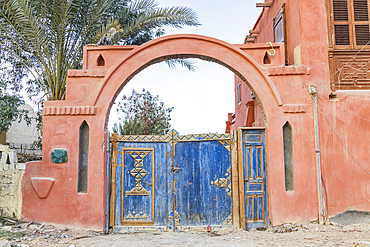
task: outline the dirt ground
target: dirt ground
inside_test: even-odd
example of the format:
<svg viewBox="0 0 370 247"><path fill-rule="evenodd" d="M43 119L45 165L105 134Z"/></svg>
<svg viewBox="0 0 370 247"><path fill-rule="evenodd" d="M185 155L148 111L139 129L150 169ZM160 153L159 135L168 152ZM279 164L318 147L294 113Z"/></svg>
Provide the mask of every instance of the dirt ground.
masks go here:
<svg viewBox="0 0 370 247"><path fill-rule="evenodd" d="M18 246L22 247L33 246L66 246L70 247L91 246L128 246L132 247L137 246L148 246L152 247L161 246L269 246L370 246L370 224L363 224L341 225L332 223L328 225L320 225L311 223L305 224L287 224L262 231L227 230L215 232L154 232L122 234L104 234L99 232L77 229L71 229L63 227L58 228L51 225L47 225L33 222L15 224L8 226L4 225L0 231L0 247L5 246Z"/></svg>

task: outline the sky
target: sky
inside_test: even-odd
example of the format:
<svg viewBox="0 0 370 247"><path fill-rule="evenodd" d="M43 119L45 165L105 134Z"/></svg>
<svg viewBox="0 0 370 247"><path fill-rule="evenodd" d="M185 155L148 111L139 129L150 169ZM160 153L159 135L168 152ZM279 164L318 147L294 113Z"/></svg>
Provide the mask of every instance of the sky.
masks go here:
<svg viewBox="0 0 370 247"><path fill-rule="evenodd" d="M165 63L156 64L147 68L134 77L123 89L117 100L121 99L123 94L130 96L133 89L140 92L144 88L154 95L159 95L159 99L163 101L167 108L174 107L171 117L171 127L181 134L224 133L228 114L234 112L234 74L223 66L209 62L195 59L195 73L179 66L171 70ZM233 0L229 1L213 0L156 0L161 7L174 6L186 6L195 10L198 14L199 20L202 25L198 27L185 27L181 29L165 28L166 35L175 34L196 34L213 37L234 44L241 44L261 12L261 8L255 8L256 2L264 2L260 0ZM114 106L109 119L109 129L119 119Z"/></svg>

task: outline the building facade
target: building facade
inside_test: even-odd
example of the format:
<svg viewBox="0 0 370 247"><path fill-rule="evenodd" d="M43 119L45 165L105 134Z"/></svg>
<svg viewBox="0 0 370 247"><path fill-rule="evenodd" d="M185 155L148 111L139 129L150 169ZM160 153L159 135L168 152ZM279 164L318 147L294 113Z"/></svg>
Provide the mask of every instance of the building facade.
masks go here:
<svg viewBox="0 0 370 247"><path fill-rule="evenodd" d="M349 210L370 211L370 186L367 141L370 137L370 126L368 117L370 94L367 90L368 66L370 57L366 56L369 32L368 1L324 0L276 0L262 2L263 10L253 29L244 44L232 45L213 38L196 35L175 35L158 38L139 46L88 46L84 48L83 70L70 70L68 74L65 100L45 102L43 113L43 140L42 161L28 163L22 182L22 214L26 219L70 225L74 225L101 230L106 229L115 206L117 212L123 212L124 196L123 189L114 201L122 201L121 206L110 201L112 185L116 183L109 161L109 137L106 132L110 109L121 89L139 72L152 64L175 58L196 58L219 63L235 73L235 114L229 114L227 128L239 131L237 135L218 140L222 148L231 152L231 162L219 178L207 182L211 189L226 188L232 199L232 214L223 221L236 227L247 227L257 216L261 219L262 226L293 222L307 221L329 217ZM248 154L250 160L263 160L263 175L251 183L245 163ZM176 214L176 202L162 221L168 226L181 222L181 215ZM248 200L252 197L265 199L253 204L265 209L263 217L257 212L248 219L251 205ZM145 172L146 184L139 177L135 188L140 195L142 187L156 185ZM170 173L181 172L181 167L171 167L168 162L167 169L154 176L162 179ZM143 212L130 210L130 220L151 217ZM248 140L254 143L254 149L245 155L232 155L244 153ZM134 223L148 228L157 222L152 221ZM165 139L172 143L179 137L174 134ZM251 196L249 189L259 190L260 194ZM145 196L157 193L155 187L150 194L148 189ZM169 189L174 183L166 179ZM137 176L136 171L131 170L131 177ZM156 211L155 200L150 207ZM157 137L150 140L165 140ZM163 192L160 196L171 196ZM141 136L140 141L149 139ZM127 223L122 217L121 223Z"/></svg>
<svg viewBox="0 0 370 247"><path fill-rule="evenodd" d="M263 101L261 105L250 88L239 78L235 76L235 113L228 115L227 128L232 130L241 127L263 126L268 128L272 125L281 130L273 138L278 138L281 145L272 147L267 144L272 153L268 165L280 167L280 173L269 175L270 181L269 186L283 193L277 198L270 198L270 204L280 207L279 212L287 210L279 201L289 200L299 211L286 213L284 220L296 220L294 216L306 214L307 205L298 199L299 195L308 196L308 191L302 193L303 187L307 186L308 166L317 169L317 159L319 155L321 172L321 188L311 186L320 194L317 199L312 195L312 200L316 200L315 205L322 199L321 206L322 214L328 217L350 210L370 211L369 197L370 193L370 165L367 158L369 150L367 141L370 136L370 118L368 117L370 98L369 86L370 40L369 29L370 19L369 14L370 0L267 0L259 5L263 9L253 28L245 39L245 43L252 45L278 43L283 44L285 65L295 71L301 66L306 66L310 72L304 75L299 75L275 68L271 65L276 57L272 48L260 62L271 71L270 76L279 91L283 105L282 110L288 116L283 120L263 122ZM317 92L317 120L315 120L315 101L311 90ZM318 128L318 147L315 141L315 124ZM276 176L280 178L278 184L270 184ZM308 144L304 139L312 139ZM279 223L284 219L279 217Z"/></svg>

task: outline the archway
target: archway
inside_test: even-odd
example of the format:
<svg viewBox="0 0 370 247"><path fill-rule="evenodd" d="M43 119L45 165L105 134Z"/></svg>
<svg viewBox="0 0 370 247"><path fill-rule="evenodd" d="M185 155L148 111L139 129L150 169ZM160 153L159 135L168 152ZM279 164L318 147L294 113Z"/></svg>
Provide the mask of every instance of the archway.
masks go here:
<svg viewBox="0 0 370 247"><path fill-rule="evenodd" d="M266 124L277 115L283 114L279 107L283 104L278 91L269 76L269 69L262 67L264 54L271 46L261 46L257 52L253 51L251 56L247 54L249 47L245 45L232 45L213 38L196 35L175 35L164 37L151 41L140 46L107 46L99 47L89 46L84 48L83 71L71 70L68 75L66 97L64 101L45 102L44 113L44 128L43 161L38 163L33 163L27 170L23 180L23 202L22 215L42 221L79 225L103 230L108 213L107 208L107 188L110 175L105 166L108 136L105 132L108 116L112 103L120 91L135 75L148 66L168 59L193 57L218 63L231 70L247 83L257 98L264 115ZM87 180L87 193L82 193L77 190L79 173L78 162L80 156L78 148L79 142L79 131L82 121L89 126L89 151L83 155L88 155ZM61 164L52 162L52 150L63 149L68 158L66 162ZM270 67L283 65L282 56L278 55L276 60L271 62ZM29 181L38 177L38 188L32 187ZM40 201L40 190L49 192ZM56 212L69 212L70 217L66 218ZM277 55L281 46L276 44ZM251 57L257 58L261 57L260 63ZM33 189L37 194L31 193Z"/></svg>
<svg viewBox="0 0 370 247"><path fill-rule="evenodd" d="M264 69L260 66L246 53L234 46L222 41L208 37L196 35L174 35L160 38L144 44L134 49L112 67L108 70L98 94L94 100L94 105L106 105L106 102L110 102L106 109L107 117L114 101L121 90L135 75L150 65L174 58L196 58L217 63L229 69L245 82L255 95L264 115L265 122L269 121L262 103L277 107L283 105L280 96L274 84Z"/></svg>

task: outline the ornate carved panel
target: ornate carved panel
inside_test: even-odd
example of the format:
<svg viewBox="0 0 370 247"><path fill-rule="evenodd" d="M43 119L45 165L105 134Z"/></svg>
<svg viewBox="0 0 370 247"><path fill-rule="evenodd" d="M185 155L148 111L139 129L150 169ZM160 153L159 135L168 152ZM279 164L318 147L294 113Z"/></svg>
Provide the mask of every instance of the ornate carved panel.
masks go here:
<svg viewBox="0 0 370 247"><path fill-rule="evenodd" d="M332 90L351 90L366 89L370 89L370 55L365 54L365 55L345 54L334 54L330 56L329 55L331 64L331 86Z"/></svg>

